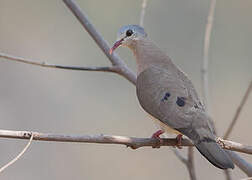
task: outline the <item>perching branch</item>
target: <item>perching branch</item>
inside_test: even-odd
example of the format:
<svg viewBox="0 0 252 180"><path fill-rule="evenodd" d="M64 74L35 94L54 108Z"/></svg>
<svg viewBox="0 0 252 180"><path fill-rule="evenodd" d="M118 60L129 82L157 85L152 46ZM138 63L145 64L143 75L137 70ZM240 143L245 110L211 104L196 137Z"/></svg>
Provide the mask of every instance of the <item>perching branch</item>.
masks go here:
<svg viewBox="0 0 252 180"><path fill-rule="evenodd" d="M127 137L123 136L103 135L104 134L98 135L65 135L61 134L43 133L27 131L18 131L4 130L0 130L0 137L5 138L26 139L30 139L31 134L33 134L33 140L45 141L66 142L92 143L109 144L118 144L125 145L134 149L142 147L150 147L165 146L176 146L177 142L176 138L164 138L162 143L158 140L154 138L145 138ZM250 154L252 154L252 146L243 145L239 143L224 140L219 138L218 141L223 148L228 150L240 152ZM194 146L189 139L182 139L181 146Z"/></svg>
<svg viewBox="0 0 252 180"><path fill-rule="evenodd" d="M242 99L240 104L237 109L234 117L225 134L223 138L226 139L228 138L230 134L233 129L234 126L237 121L242 110L244 106L244 105L246 102L252 89L252 81L250 81L250 83Z"/></svg>

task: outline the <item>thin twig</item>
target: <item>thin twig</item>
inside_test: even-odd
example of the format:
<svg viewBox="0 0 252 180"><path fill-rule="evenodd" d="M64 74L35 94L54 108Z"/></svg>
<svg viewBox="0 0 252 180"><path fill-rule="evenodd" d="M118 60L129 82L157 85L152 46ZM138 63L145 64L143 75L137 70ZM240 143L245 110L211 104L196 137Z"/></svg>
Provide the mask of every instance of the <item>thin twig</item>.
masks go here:
<svg viewBox="0 0 252 180"><path fill-rule="evenodd" d="M89 67L71 66L66 66L60 65L48 64L44 62L40 63L30 59L28 59L21 57L11 55L3 53L0 52L0 57L5 58L5 59L17 62L39 66L49 68L53 68L62 69L71 70L88 71L95 71L108 72L112 72L117 73L118 69L116 66L106 67Z"/></svg>
<svg viewBox="0 0 252 180"><path fill-rule="evenodd" d="M227 170L224 170L224 175L225 173L226 180L232 180L231 171L229 169L225 169Z"/></svg>
<svg viewBox="0 0 252 180"><path fill-rule="evenodd" d="M252 89L252 81L250 81L250 83L241 101L241 102L236 111L234 118L233 118L231 123L228 128L223 138L226 139L228 138L230 134L234 127L235 123L236 123L243 108L245 103L246 103L247 100Z"/></svg>
<svg viewBox="0 0 252 180"><path fill-rule="evenodd" d="M81 24L93 39L100 48L111 62L113 66L117 66L119 68L118 69L117 73L121 75L125 78L127 79L134 84L136 83L136 76L134 72L129 69L122 59L115 53L114 52L111 56L109 53L110 48L108 43L104 40L102 36L97 32L95 28L90 22L88 18L74 0L62 0L71 11L79 21Z"/></svg>
<svg viewBox="0 0 252 180"><path fill-rule="evenodd" d="M187 169L188 169L190 177L191 180L195 180L197 179L196 176L194 162L194 156L193 147L188 147L188 156L187 154L188 158Z"/></svg>
<svg viewBox="0 0 252 180"><path fill-rule="evenodd" d="M204 54L202 68L202 87L203 91L204 103L206 106L206 111L209 112L209 107L210 109L209 103L210 105L209 98L209 87L208 72L209 56L209 52L210 40L213 23L214 15L216 4L216 0L211 0L211 1L207 22L205 31L204 44Z"/></svg>
<svg viewBox="0 0 252 180"><path fill-rule="evenodd" d="M147 1L149 0L142 0L142 7L140 17L140 24L139 22L140 26L144 27L144 22L145 12L147 4Z"/></svg>
<svg viewBox="0 0 252 180"><path fill-rule="evenodd" d="M29 133L30 138L29 141L22 151L12 160L5 165L1 168L0 169L0 173L1 173L8 167L17 161L26 151L30 145L33 139L33 134L31 133Z"/></svg>
<svg viewBox="0 0 252 180"><path fill-rule="evenodd" d="M0 137L5 138L26 139L30 139L30 133L34 134L33 135L33 140L45 141L66 142L92 143L109 144L118 144L125 145L131 147L135 149L142 147L157 147L157 145L164 146L177 146L177 138L162 138L163 142L160 143L160 141L154 138L141 138L121 136L106 135L100 134L102 135L68 135L60 134L44 133L25 131L0 130ZM221 139L219 137L218 142L222 147L229 150L251 154L252 152L252 147L238 143ZM182 139L181 146L194 146L189 139Z"/></svg>
<svg viewBox="0 0 252 180"><path fill-rule="evenodd" d="M188 161L188 159L183 156L177 149L173 148L171 149L178 158L186 165L187 165Z"/></svg>

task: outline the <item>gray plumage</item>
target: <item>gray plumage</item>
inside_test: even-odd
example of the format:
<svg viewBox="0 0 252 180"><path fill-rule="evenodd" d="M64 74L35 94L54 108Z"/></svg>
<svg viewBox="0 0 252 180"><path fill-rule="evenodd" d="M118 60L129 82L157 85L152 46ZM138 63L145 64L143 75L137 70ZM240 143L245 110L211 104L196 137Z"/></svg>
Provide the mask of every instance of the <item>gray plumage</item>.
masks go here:
<svg viewBox="0 0 252 180"><path fill-rule="evenodd" d="M163 125L173 129L191 139L200 153L214 165L220 169L235 168L230 158L224 150L216 143L214 135L210 127L209 121L209 117L205 111L205 109L199 99L196 91L192 83L188 78L171 60L164 52L148 39L147 35L142 28L136 25L128 25L120 28L118 35L119 41L113 49L113 50L120 45L128 46L133 52L136 58L138 73L136 86L138 99L143 109L153 117L159 120Z"/></svg>

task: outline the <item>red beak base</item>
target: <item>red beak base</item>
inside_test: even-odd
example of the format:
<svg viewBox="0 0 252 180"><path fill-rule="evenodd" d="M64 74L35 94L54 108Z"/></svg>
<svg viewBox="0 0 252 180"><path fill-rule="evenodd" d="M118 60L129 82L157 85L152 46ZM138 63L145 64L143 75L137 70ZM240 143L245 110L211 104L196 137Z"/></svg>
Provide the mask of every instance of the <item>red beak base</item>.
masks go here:
<svg viewBox="0 0 252 180"><path fill-rule="evenodd" d="M111 48L109 52L110 54L111 55L115 49L119 47L122 43L123 39L119 40L118 41L114 43L113 47Z"/></svg>

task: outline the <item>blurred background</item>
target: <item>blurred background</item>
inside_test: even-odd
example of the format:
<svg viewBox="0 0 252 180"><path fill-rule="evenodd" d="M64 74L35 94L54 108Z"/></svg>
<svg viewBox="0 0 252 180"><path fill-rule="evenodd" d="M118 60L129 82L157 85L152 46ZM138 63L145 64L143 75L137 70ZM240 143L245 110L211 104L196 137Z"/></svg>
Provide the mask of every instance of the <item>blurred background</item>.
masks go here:
<svg viewBox="0 0 252 180"><path fill-rule="evenodd" d="M142 137L149 137L156 129L152 121L140 107L136 98L135 87L123 78L115 74L96 72L84 72L50 69L0 59L0 117L1 129L14 130L29 130L41 132L72 134L109 134ZM1 175L2 180L13 179L39 180L50 179L86 179L90 180L99 179L120 180L133 179L189 179L187 169L166 146L159 149L145 148L134 150L117 145L44 142L33 141L31 146L21 159L4 171ZM104 66L111 65L109 61L81 26L76 19L60 0L53 1L47 0L0 0L0 51L14 55L54 64L88 66ZM209 59L211 112L220 135L224 134L252 77L252 26L251 22L252 10L252 0L223 0L217 2L210 49ZM171 58L189 75L201 96L202 94L200 69L203 57L203 44L205 28L210 0L201 0L148 0L144 25L149 37L168 53ZM97 29L111 45L115 41L118 28L126 24L139 24L142 0L108 0L104 1L92 0L77 0L79 4ZM251 131L252 123L252 101L251 96L244 108L238 121L230 137L234 141L252 145ZM20 152L28 141L22 140L0 138L1 151L0 160L0 166L4 165ZM196 152L195 157L196 173L199 179L224 179L223 172L215 168ZM120 48L116 51L126 62L129 66L135 70L134 56L127 48ZM233 179L239 179L247 176L236 167L232 172ZM252 162L252 156L240 154L245 159Z"/></svg>

